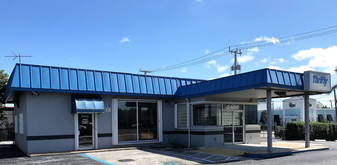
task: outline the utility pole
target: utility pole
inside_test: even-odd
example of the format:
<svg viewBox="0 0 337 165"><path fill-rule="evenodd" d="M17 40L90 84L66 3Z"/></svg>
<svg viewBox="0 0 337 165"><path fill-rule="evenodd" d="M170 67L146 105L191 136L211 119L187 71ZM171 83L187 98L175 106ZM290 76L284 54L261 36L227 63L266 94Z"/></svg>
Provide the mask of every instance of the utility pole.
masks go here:
<svg viewBox="0 0 337 165"><path fill-rule="evenodd" d="M232 65L231 70L234 71L234 75L238 74L237 73L237 70L241 71L241 64L240 66L237 62L237 57L238 53L241 57L242 52L241 51L241 49L236 48L235 50L231 50L229 46L229 51L230 53L234 53L234 65Z"/></svg>
<svg viewBox="0 0 337 165"><path fill-rule="evenodd" d="M140 68L139 71L139 72L143 72L145 76L146 75L149 73L152 73L152 71L144 70Z"/></svg>
<svg viewBox="0 0 337 165"><path fill-rule="evenodd" d="M12 52L13 55L11 56L4 56L7 57L15 57L13 59L14 61L17 57L19 60L19 64L21 64L21 58L28 57L32 57L30 56L23 56L19 54L18 55Z"/></svg>

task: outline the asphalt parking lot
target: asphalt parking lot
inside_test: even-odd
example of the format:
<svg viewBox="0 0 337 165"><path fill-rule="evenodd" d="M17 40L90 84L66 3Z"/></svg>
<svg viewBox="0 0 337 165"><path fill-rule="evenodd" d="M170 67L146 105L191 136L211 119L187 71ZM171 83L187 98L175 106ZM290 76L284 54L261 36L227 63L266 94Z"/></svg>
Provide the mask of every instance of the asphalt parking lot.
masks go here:
<svg viewBox="0 0 337 165"><path fill-rule="evenodd" d="M235 155L227 156L223 154L215 154L198 152L201 150L186 150L185 148L169 147L135 148L126 148L87 152L83 153L68 153L34 156L29 157L24 154L14 146L0 146L0 164L20 164L24 165L39 164L50 164L54 165L65 164L73 165L82 164L90 164L94 165L98 164L119 165L147 164L162 165L173 165L196 164L224 164L222 163L231 164L279 164L335 164L337 161L337 142L310 142L313 144L319 144L327 146L331 149L327 150L321 151L313 151L295 154L294 155L274 158L266 159L254 159Z"/></svg>
<svg viewBox="0 0 337 165"><path fill-rule="evenodd" d="M86 157L81 154L69 154L51 155L45 156L29 157L13 145L0 145L0 164L3 165L29 165L44 164L65 165L63 164L70 165L90 164L95 165L100 165L103 164L99 162L90 158Z"/></svg>
<svg viewBox="0 0 337 165"><path fill-rule="evenodd" d="M20 164L24 165L39 164L68 164L72 165L81 164L107 164L111 165L118 164L136 164L138 165L140 164L169 165L200 164L221 163L236 161L241 160L246 158L235 156L229 156L210 154L187 150L184 148L169 147L159 148L143 148L139 149L135 148L127 148L115 150L86 152L87 153L65 154L46 155L38 156L34 156L28 157L14 146L8 147L1 146L3 153L13 153L9 156L3 156L0 160L0 164L7 164L12 165Z"/></svg>

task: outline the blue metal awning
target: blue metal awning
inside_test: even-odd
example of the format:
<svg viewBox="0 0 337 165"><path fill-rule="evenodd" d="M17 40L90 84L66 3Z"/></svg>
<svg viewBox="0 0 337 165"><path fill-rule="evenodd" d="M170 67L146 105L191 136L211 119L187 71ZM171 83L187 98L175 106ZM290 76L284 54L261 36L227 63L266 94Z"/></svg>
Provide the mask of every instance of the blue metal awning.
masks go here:
<svg viewBox="0 0 337 165"><path fill-rule="evenodd" d="M104 103L102 99L78 99L74 98L73 100L72 107L72 113L82 113L86 112L91 113L100 113L104 112Z"/></svg>
<svg viewBox="0 0 337 165"><path fill-rule="evenodd" d="M246 90L250 89L265 88L283 89L292 90L303 91L303 73L298 73L286 71L271 69L262 69L258 70L239 74L207 81L204 81L200 83L181 87L178 89L177 94L180 98L197 97L211 95L215 94L232 92Z"/></svg>
<svg viewBox="0 0 337 165"><path fill-rule="evenodd" d="M297 91L286 96L294 96L303 94L304 90L304 74L300 73L271 69L263 69L212 80L202 80L170 77L166 77L125 73L105 71L58 67L26 64L16 64L16 65L9 79L6 90L5 97L6 101L14 101L15 92L20 91L48 92L55 93L93 94L98 95L130 96L143 97L185 98L200 97L233 92L256 89L261 89L288 90ZM262 98L265 96L254 96L254 98ZM86 105L84 102L80 104Z"/></svg>
<svg viewBox="0 0 337 165"><path fill-rule="evenodd" d="M127 96L140 96L163 97L175 97L176 90L181 86L200 83L202 80L171 77L166 77L136 74L115 72L83 69L58 67L26 64L16 64L16 65L9 79L6 91L5 98L7 100L14 100L11 96L14 91L27 91L44 92L67 93L96 94L122 95Z"/></svg>

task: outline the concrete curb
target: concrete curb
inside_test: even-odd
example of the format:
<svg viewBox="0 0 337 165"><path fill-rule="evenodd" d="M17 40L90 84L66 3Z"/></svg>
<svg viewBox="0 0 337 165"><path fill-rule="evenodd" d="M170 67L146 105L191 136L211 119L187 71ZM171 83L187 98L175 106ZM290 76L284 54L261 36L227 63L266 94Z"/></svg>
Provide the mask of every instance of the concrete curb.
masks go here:
<svg viewBox="0 0 337 165"><path fill-rule="evenodd" d="M310 152L311 151L316 151L329 150L329 148L327 147L323 148L321 148L305 150L295 151L284 152L270 153L253 153L245 152L244 155L246 157L261 159L271 158L278 157L287 156L298 153Z"/></svg>
<svg viewBox="0 0 337 165"><path fill-rule="evenodd" d="M268 153L264 154L250 153L244 153L244 155L242 156L253 158L261 159L272 158L277 157L288 156L293 154L293 152L283 152L279 153Z"/></svg>

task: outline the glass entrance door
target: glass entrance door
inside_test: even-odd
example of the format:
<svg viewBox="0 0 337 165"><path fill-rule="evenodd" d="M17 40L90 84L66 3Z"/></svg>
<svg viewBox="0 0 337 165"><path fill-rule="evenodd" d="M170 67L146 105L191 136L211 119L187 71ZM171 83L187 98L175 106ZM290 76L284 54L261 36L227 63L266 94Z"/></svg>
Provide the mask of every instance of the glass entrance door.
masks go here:
<svg viewBox="0 0 337 165"><path fill-rule="evenodd" d="M243 112L233 112L233 122L234 142L237 143L243 142L243 130L244 132L243 125Z"/></svg>
<svg viewBox="0 0 337 165"><path fill-rule="evenodd" d="M137 139L137 110L136 102L134 102L120 101L118 104L118 140L121 141L136 141Z"/></svg>
<svg viewBox="0 0 337 165"><path fill-rule="evenodd" d="M78 131L79 131L78 135L79 149L89 149L94 148L94 127L94 119L93 114L83 114L79 113L78 116Z"/></svg>
<svg viewBox="0 0 337 165"><path fill-rule="evenodd" d="M238 143L243 142L244 133L243 116L243 112L229 111L225 111L224 109L222 116L223 114L223 118L224 136L224 143Z"/></svg>
<svg viewBox="0 0 337 165"><path fill-rule="evenodd" d="M233 112L229 112L225 111L222 115L223 115L223 119L224 135L224 143L233 143L233 121L232 123L233 119Z"/></svg>
<svg viewBox="0 0 337 165"><path fill-rule="evenodd" d="M138 124L139 122L138 134L139 140L150 140L157 139L157 104L155 103L138 103Z"/></svg>
<svg viewBox="0 0 337 165"><path fill-rule="evenodd" d="M151 140L157 139L157 129L158 125L157 114L157 103L149 102L122 101L118 101L118 141L122 142L127 141Z"/></svg>

